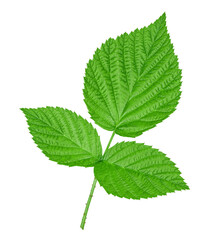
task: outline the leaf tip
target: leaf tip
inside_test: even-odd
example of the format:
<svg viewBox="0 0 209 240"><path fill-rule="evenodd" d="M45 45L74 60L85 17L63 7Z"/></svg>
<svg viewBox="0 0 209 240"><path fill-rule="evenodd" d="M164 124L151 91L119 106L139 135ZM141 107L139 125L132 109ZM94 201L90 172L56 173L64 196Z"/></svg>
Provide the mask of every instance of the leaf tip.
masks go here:
<svg viewBox="0 0 209 240"><path fill-rule="evenodd" d="M166 13L165 11L162 15L162 17L166 18Z"/></svg>
<svg viewBox="0 0 209 240"><path fill-rule="evenodd" d="M26 114L27 108L20 108L21 111L25 114Z"/></svg>
<svg viewBox="0 0 209 240"><path fill-rule="evenodd" d="M165 12L154 22L156 23L163 24L163 22L166 22L166 12Z"/></svg>
<svg viewBox="0 0 209 240"><path fill-rule="evenodd" d="M186 182L185 183L185 189L183 190L190 190L190 187L188 186Z"/></svg>

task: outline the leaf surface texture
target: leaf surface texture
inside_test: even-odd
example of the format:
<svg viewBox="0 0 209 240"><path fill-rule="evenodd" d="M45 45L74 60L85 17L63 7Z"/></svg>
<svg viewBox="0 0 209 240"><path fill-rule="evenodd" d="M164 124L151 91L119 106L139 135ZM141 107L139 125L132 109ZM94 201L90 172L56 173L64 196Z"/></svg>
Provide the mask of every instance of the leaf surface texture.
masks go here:
<svg viewBox="0 0 209 240"><path fill-rule="evenodd" d="M45 155L51 160L55 161L60 164L71 166L82 166L87 167L92 166L98 161L99 161L102 155L102 149L99 137L96 130L88 121L79 116L75 113L69 110L57 107L56 108L50 107L40 108L35 109L31 108L24 108L20 109L24 112L28 123L30 132L32 135L35 142Z"/></svg>
<svg viewBox="0 0 209 240"><path fill-rule="evenodd" d="M131 199L149 198L154 197L179 190L189 189L180 174L180 171L170 159L163 153L158 150L146 145L134 142L121 142L106 151L103 161L96 164L94 168L95 177L99 182L101 186L105 189L107 193L120 197Z"/></svg>
<svg viewBox="0 0 209 240"><path fill-rule="evenodd" d="M154 127L168 117L175 109L180 97L181 75L181 70L179 69L177 56L174 54L174 50L167 30L165 13L160 18L150 25L141 29L137 29L129 34L125 33L115 39L110 38L95 52L93 59L88 62L85 75L84 90L85 101L92 119L99 125L107 130L114 131L121 136L134 137L138 136L147 130Z"/></svg>

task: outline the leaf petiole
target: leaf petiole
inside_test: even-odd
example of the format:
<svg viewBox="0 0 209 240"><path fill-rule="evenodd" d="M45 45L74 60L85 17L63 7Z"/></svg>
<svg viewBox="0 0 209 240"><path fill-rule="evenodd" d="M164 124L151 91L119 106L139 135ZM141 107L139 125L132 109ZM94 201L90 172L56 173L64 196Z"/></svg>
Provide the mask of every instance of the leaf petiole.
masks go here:
<svg viewBox="0 0 209 240"><path fill-rule="evenodd" d="M113 132L107 146L103 155L104 157L104 155L109 148L112 141L114 137L115 133L115 131L113 131Z"/></svg>
<svg viewBox="0 0 209 240"><path fill-rule="evenodd" d="M84 229L84 228L88 212L89 208L93 195L94 191L96 186L97 180L95 177L90 191L90 192L86 205L83 215L82 220L80 226L83 231ZM104 157L105 152L108 150L113 139L115 134L115 132L114 130L109 141L106 148L104 153L103 155Z"/></svg>
<svg viewBox="0 0 209 240"><path fill-rule="evenodd" d="M91 201L91 200L93 196L94 190L96 186L97 180L95 177L94 179L91 190L89 196L88 200L86 204L85 211L84 211L80 227L84 230L84 228L85 224L88 211Z"/></svg>

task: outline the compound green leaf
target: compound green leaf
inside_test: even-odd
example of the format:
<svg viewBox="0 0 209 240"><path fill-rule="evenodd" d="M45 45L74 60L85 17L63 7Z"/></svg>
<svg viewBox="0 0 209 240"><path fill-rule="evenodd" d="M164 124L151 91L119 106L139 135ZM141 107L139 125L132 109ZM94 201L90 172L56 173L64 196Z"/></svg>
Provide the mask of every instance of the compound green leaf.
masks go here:
<svg viewBox="0 0 209 240"><path fill-rule="evenodd" d="M84 92L85 102L92 119L100 126L107 130L114 131L121 136L134 137L138 136L147 130L154 127L168 117L175 109L180 97L181 75L181 70L179 69L177 56L174 54L174 50L167 30L165 13L160 18L150 25L141 29L137 29L129 34L125 33L115 39L110 38L95 52L93 59L88 62L85 75Z"/></svg>
<svg viewBox="0 0 209 240"><path fill-rule="evenodd" d="M180 175L180 171L176 168L174 163L164 154L158 150L146 145L133 142L122 142L114 146L106 151L103 161L97 163L94 168L95 177L99 182L101 186L105 189L107 193L115 195L115 196L135 199L157 197L155 196L162 195L179 190L189 189L183 179Z"/></svg>
<svg viewBox="0 0 209 240"><path fill-rule="evenodd" d="M95 163L100 160L102 153L102 149L99 137L96 130L88 121L79 116L75 113L69 110L57 107L56 108L50 107L40 108L35 109L31 108L23 108L21 109L24 113L27 119L30 131L36 144L42 151L50 160L55 161L59 164L70 166L83 166L85 167L94 166Z"/></svg>

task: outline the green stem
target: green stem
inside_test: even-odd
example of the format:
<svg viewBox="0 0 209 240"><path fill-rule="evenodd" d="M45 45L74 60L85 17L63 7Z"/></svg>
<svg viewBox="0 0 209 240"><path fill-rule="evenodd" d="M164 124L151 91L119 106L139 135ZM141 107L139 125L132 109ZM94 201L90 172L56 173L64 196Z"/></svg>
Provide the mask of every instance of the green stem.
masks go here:
<svg viewBox="0 0 209 240"><path fill-rule="evenodd" d="M115 133L115 130L112 134L107 146L103 155L104 157L104 155L109 148L112 141L114 137Z"/></svg>
<svg viewBox="0 0 209 240"><path fill-rule="evenodd" d="M91 200L93 196L94 190L96 186L97 180L95 177L94 179L91 190L89 196L88 200L86 204L85 210L83 214L83 216L80 227L84 230L84 228L85 224L88 211L91 201Z"/></svg>
<svg viewBox="0 0 209 240"><path fill-rule="evenodd" d="M83 215L80 227L84 230L85 223L86 221L87 215L89 208L93 195L94 191L96 186L97 180L95 177L91 188L91 189L86 205ZM112 134L107 146L103 155L104 155L109 148L115 134L115 130Z"/></svg>

